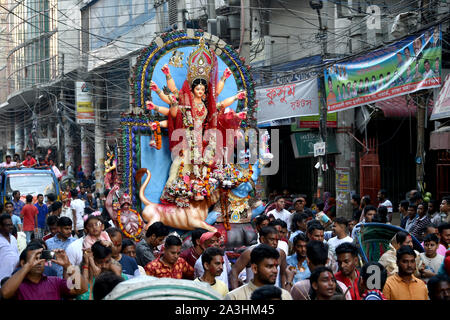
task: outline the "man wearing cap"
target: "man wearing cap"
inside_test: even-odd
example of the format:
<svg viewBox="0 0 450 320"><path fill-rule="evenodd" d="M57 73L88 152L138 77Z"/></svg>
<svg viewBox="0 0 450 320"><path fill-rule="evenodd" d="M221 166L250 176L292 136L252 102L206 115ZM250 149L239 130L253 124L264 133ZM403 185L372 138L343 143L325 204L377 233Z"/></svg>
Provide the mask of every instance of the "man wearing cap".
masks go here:
<svg viewBox="0 0 450 320"><path fill-rule="evenodd" d="M306 199L305 201L304 197L299 197L295 199L294 198L293 204L295 211L295 213L303 213L305 208L306 203Z"/></svg>
<svg viewBox="0 0 450 320"><path fill-rule="evenodd" d="M205 250L210 247L214 247L219 248L221 234L218 232L206 232L201 235L200 240L200 246ZM229 276L228 276L231 271L231 264L228 259L226 254L224 254L223 272L218 276L216 278L224 282L229 287ZM194 269L195 271L195 278L203 277L204 272L204 268L202 262L202 256L200 256L195 263Z"/></svg>

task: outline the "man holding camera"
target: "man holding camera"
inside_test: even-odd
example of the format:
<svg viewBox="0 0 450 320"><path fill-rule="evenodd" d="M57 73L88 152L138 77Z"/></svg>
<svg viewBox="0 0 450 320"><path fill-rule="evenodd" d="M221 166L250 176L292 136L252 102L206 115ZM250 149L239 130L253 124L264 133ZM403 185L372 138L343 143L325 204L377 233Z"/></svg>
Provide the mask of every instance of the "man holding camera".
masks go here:
<svg viewBox="0 0 450 320"><path fill-rule="evenodd" d="M60 300L64 297L67 298L76 296L85 293L88 288L86 280L80 272L75 270L71 265L64 250L60 249L43 252L43 248L38 244L31 244L25 249L20 261L21 268L7 280L0 290L3 299L9 299L14 298L17 300ZM46 276L43 274L46 260L50 261L63 267L64 279L52 276Z"/></svg>

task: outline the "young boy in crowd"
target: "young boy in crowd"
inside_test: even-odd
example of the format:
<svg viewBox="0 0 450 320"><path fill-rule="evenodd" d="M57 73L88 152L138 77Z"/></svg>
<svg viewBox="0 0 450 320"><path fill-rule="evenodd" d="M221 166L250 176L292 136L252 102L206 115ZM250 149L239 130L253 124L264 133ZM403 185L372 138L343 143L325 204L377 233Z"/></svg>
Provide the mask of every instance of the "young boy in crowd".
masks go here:
<svg viewBox="0 0 450 320"><path fill-rule="evenodd" d="M58 231L58 216L54 215L50 215L47 219L47 225L50 232L41 239L45 241L46 241L56 235Z"/></svg>
<svg viewBox="0 0 450 320"><path fill-rule="evenodd" d="M425 237L424 242L424 246L425 252L419 253L420 259L419 269L422 279L427 283L428 279L436 275L444 259L444 257L436 252L439 244L439 238L434 234L430 234Z"/></svg>

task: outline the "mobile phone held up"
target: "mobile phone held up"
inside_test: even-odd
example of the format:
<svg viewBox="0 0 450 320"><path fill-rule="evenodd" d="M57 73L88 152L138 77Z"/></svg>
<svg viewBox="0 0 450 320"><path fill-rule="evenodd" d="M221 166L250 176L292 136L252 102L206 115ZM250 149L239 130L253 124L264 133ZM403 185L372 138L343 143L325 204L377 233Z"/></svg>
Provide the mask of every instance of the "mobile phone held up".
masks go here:
<svg viewBox="0 0 450 320"><path fill-rule="evenodd" d="M55 252L54 252L50 250L43 250L40 257L42 259L44 259L48 261L54 259L55 257Z"/></svg>

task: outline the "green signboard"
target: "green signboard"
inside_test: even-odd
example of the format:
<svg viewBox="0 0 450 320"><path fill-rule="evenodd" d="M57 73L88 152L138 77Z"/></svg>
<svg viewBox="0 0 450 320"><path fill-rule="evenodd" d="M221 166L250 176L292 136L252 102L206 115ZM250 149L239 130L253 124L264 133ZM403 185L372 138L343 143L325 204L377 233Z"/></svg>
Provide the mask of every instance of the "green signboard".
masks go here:
<svg viewBox="0 0 450 320"><path fill-rule="evenodd" d="M291 134L291 140L294 152L295 158L314 157L314 144L320 142L320 136L318 131L309 131L307 132L298 132ZM327 134L326 153L329 154L339 153L336 142L336 137L334 131L328 131Z"/></svg>

